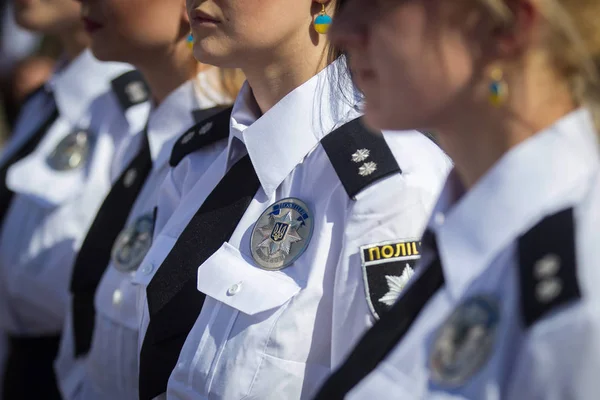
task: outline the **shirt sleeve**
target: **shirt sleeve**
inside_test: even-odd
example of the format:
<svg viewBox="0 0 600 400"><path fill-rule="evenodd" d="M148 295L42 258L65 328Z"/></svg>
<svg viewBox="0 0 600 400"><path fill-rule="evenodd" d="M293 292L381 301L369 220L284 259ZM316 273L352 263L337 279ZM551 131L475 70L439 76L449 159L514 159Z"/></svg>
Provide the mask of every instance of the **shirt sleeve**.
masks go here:
<svg viewBox="0 0 600 400"><path fill-rule="evenodd" d="M343 362L349 351L366 330L372 326L376 317L374 311L384 309L386 303L393 304L393 299L384 299L389 293L385 275L395 275L399 279L407 262L402 261L385 265L383 257L368 267L361 256L361 248L370 247L382 249L391 260L396 253L400 256L406 245L410 247L411 261L414 261L413 243L417 245L424 229L431 209L437 197L437 183L431 185L431 190L427 190L423 184L413 185L410 178L400 175L396 175L374 185L358 195L356 201L352 206L344 233L342 252L336 272L333 300L332 345L332 369Z"/></svg>
<svg viewBox="0 0 600 400"><path fill-rule="evenodd" d="M597 399L600 395L600 318L598 305L577 303L534 325L526 335L520 352L517 356L516 367L510 380L506 398L534 400Z"/></svg>

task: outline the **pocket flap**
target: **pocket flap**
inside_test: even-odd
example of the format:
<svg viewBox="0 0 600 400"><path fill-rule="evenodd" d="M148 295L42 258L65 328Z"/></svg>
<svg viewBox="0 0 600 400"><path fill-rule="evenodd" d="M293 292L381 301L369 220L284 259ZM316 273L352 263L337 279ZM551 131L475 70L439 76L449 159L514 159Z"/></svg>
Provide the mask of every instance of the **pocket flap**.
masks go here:
<svg viewBox="0 0 600 400"><path fill-rule="evenodd" d="M42 206L50 208L62 204L69 199L81 192L83 186L86 178L86 172L85 168L79 168L68 171L57 171L52 169L46 161L46 157L44 153L40 151L36 151L11 166L7 171L6 184L11 191L30 197Z"/></svg>
<svg viewBox="0 0 600 400"><path fill-rule="evenodd" d="M198 268L197 283L197 289L201 292L246 314L252 315L278 307L284 304L300 291L300 286L291 278L279 271L266 271L256 267L251 258L240 253L239 250L225 242L219 250L215 253Z"/></svg>

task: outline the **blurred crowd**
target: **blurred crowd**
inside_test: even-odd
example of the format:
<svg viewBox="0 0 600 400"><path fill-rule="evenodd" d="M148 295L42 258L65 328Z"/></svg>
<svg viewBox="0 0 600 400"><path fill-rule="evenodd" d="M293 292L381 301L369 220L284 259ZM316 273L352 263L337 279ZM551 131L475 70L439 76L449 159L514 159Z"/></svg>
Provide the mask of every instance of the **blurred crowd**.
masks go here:
<svg viewBox="0 0 600 400"><path fill-rule="evenodd" d="M59 41L51 36L45 36L27 31L20 27L15 22L11 2L6 0L0 0L0 135L0 143L4 143L11 131L23 100L33 91L49 78L59 55L61 51Z"/></svg>

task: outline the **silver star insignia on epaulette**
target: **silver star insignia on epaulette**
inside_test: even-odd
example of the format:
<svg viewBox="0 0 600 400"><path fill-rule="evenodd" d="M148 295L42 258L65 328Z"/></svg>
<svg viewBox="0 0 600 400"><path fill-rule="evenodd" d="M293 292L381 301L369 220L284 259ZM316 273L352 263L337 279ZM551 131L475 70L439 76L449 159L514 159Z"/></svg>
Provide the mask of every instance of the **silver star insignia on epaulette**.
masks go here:
<svg viewBox="0 0 600 400"><path fill-rule="evenodd" d="M352 161L356 163L361 162L367 159L370 155L370 150L366 149L359 149L353 154L352 155Z"/></svg>
<svg viewBox="0 0 600 400"><path fill-rule="evenodd" d="M147 96L147 94L144 85L140 82L132 82L126 86L125 91L129 98L131 102L137 103L143 101Z"/></svg>
<svg viewBox="0 0 600 400"><path fill-rule="evenodd" d="M184 136L181 140L181 144L185 145L185 144L189 143L192 139L195 133L193 130L185 135Z"/></svg>
<svg viewBox="0 0 600 400"><path fill-rule="evenodd" d="M209 122L203 126L202 127L198 132L199 135L203 135L210 131L213 125L213 122Z"/></svg>
<svg viewBox="0 0 600 400"><path fill-rule="evenodd" d="M362 165L359 169L359 175L363 176L367 176L370 175L377 170L377 164L373 162L367 162Z"/></svg>
<svg viewBox="0 0 600 400"><path fill-rule="evenodd" d="M126 173L123 183L126 188L128 188L132 186L135 181L137 177L137 170L133 168L130 168Z"/></svg>
<svg viewBox="0 0 600 400"><path fill-rule="evenodd" d="M388 306L393 306L399 297L402 291L406 285L414 274L414 270L407 264L401 276L390 276L386 275L386 279L388 286L388 292L382 297L378 301Z"/></svg>
<svg viewBox="0 0 600 400"><path fill-rule="evenodd" d="M534 275L538 282L535 289L537 300L542 303L547 303L553 300L562 292L563 286L562 280L556 275L559 271L561 267L561 258L554 254L548 254L536 262L534 266Z"/></svg>

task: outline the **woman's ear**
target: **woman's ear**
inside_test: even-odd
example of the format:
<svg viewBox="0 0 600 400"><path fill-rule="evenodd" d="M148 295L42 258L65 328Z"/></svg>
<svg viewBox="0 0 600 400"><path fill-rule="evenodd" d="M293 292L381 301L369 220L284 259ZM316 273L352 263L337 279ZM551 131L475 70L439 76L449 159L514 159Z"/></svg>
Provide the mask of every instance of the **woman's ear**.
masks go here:
<svg viewBox="0 0 600 400"><path fill-rule="evenodd" d="M536 41L540 39L536 35L536 27L540 19L539 2L536 0L507 0L506 3L513 17L511 23L499 27L492 32L492 38L494 55L496 59L513 59L523 54L530 48L537 45Z"/></svg>
<svg viewBox="0 0 600 400"><path fill-rule="evenodd" d="M181 14L182 23L189 25L190 23L189 15L188 14L186 5L186 1L184 0L182 3L182 16Z"/></svg>

